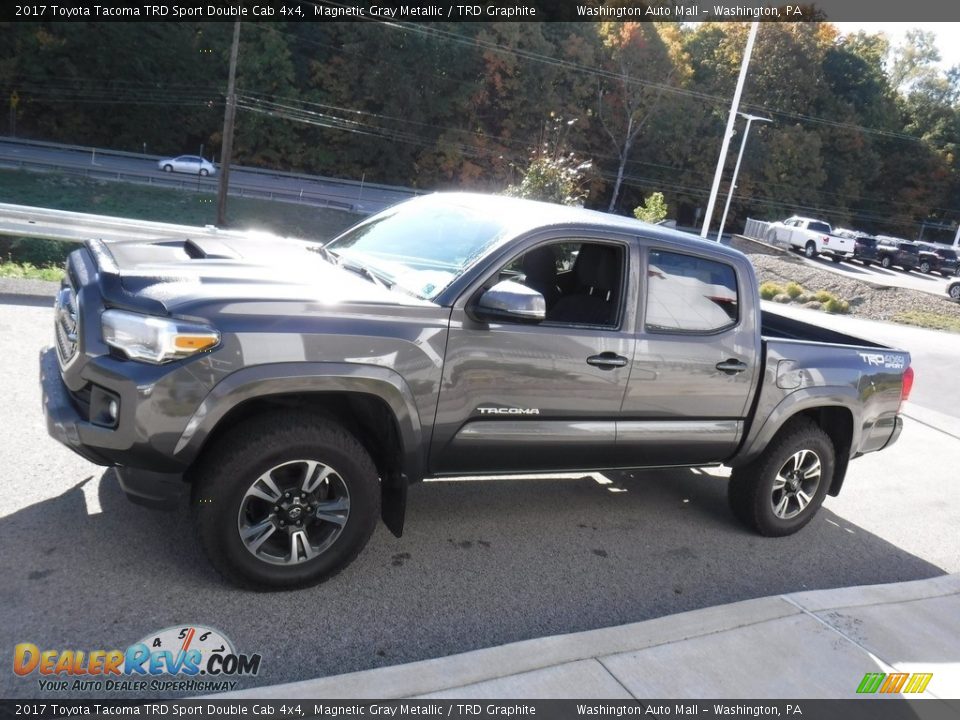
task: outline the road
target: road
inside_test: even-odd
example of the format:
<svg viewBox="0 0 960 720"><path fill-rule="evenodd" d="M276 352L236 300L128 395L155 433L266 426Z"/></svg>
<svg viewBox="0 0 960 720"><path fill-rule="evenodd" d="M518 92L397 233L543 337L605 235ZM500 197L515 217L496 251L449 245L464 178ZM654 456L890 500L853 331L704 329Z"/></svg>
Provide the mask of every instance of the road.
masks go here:
<svg viewBox="0 0 960 720"><path fill-rule="evenodd" d="M49 144L29 144L8 140L0 140L0 166L22 166L30 168L64 168L98 177L118 179L116 175L122 175L124 180L134 180L167 186L171 184L193 188L204 186L215 192L217 178L200 178L178 173L165 173L157 167L158 156L138 156L132 153L114 154L89 148L79 149ZM413 196L416 191L313 176L266 172L240 166L231 166L230 183L231 194L245 194L260 197L274 195L281 198L330 205L363 213L372 213Z"/></svg>
<svg viewBox="0 0 960 720"><path fill-rule="evenodd" d="M17 642L32 642L44 648L119 649L161 628L195 622L220 629L242 652L263 654L262 675L240 687L315 677L433 657L530 638L621 624L743 599L800 590L919 579L960 570L960 503L955 488L960 439L909 420L896 447L853 461L842 496L828 499L823 510L799 536L765 540L739 527L726 508L724 481L713 472L678 470L610 474L611 485L590 477L518 480L428 482L411 489L406 534L399 541L380 527L359 560L322 587L264 595L239 591L220 581L197 550L185 508L173 513L157 513L127 503L110 472L87 463L47 437L41 415L36 363L37 351L51 340L52 313L47 302L7 298L0 303L0 336L3 340L0 466L7 468L0 502L0 645L8 654ZM0 672L0 697L38 697L36 681ZM916 350L918 389L934 356ZM927 342L935 346L941 335L928 334Z"/></svg>

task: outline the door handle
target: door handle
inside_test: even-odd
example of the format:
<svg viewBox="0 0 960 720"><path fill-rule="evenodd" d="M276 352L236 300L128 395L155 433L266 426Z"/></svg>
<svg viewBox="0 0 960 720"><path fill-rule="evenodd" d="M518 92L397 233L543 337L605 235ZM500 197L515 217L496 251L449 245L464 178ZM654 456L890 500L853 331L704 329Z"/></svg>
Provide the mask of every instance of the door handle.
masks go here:
<svg viewBox="0 0 960 720"><path fill-rule="evenodd" d="M737 374L746 370L748 366L744 362L734 359L727 359L729 360L722 361L716 364L716 369L729 375Z"/></svg>
<svg viewBox="0 0 960 720"><path fill-rule="evenodd" d="M600 354L591 356L586 359L587 364L597 367L604 370L611 370L615 368L627 366L627 358L608 351Z"/></svg>

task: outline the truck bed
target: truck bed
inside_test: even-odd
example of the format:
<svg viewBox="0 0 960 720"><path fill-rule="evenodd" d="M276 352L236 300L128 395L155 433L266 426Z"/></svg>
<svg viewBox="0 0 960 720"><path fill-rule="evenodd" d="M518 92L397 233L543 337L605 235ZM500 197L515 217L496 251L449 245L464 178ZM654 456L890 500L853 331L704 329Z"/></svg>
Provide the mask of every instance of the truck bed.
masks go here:
<svg viewBox="0 0 960 720"><path fill-rule="evenodd" d="M793 340L886 349L891 349L881 344L774 313L766 310L761 310L761 334L764 339Z"/></svg>

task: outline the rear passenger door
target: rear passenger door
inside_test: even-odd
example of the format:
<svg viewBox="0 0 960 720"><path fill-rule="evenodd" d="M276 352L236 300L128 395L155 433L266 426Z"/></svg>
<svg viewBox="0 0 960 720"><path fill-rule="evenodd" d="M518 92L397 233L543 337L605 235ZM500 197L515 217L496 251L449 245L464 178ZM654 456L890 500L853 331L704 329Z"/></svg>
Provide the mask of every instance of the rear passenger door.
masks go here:
<svg viewBox="0 0 960 720"><path fill-rule="evenodd" d="M759 313L753 302L740 302L746 293L754 293L752 284L745 284L725 255L705 256L693 252L650 246L645 252L645 277L641 286L642 314L630 376L618 428L617 459L621 465L648 466L721 462L733 454L742 436L759 364Z"/></svg>

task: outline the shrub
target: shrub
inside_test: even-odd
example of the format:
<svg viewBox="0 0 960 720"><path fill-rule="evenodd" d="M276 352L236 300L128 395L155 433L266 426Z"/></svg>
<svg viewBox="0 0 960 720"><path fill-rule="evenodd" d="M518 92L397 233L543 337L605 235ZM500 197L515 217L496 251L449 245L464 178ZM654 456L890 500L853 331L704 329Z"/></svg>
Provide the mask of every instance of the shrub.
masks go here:
<svg viewBox="0 0 960 720"><path fill-rule="evenodd" d="M796 300L804 291L801 285L795 282L791 282L786 285L785 291L790 297L792 299Z"/></svg>
<svg viewBox="0 0 960 720"><path fill-rule="evenodd" d="M836 298L833 294L825 290L821 290L816 292L814 296L817 301L824 304L828 303L833 300L836 300Z"/></svg>
<svg viewBox="0 0 960 720"><path fill-rule="evenodd" d="M776 296L784 293L784 289L779 285L771 281L766 281L760 285L760 295L763 300L771 300Z"/></svg>
<svg viewBox="0 0 960 720"><path fill-rule="evenodd" d="M787 304L791 302L790 296L785 293L781 293L773 297L773 301L779 303L783 304Z"/></svg>
<svg viewBox="0 0 960 720"><path fill-rule="evenodd" d="M37 267L55 267L63 265L68 254L79 246L75 243L41 238L16 238L10 243L9 252L9 260L13 262L27 264Z"/></svg>
<svg viewBox="0 0 960 720"><path fill-rule="evenodd" d="M841 314L849 312L849 304L847 301L836 298L832 298L825 303L824 308L827 312Z"/></svg>

